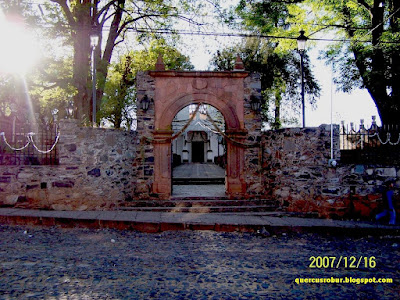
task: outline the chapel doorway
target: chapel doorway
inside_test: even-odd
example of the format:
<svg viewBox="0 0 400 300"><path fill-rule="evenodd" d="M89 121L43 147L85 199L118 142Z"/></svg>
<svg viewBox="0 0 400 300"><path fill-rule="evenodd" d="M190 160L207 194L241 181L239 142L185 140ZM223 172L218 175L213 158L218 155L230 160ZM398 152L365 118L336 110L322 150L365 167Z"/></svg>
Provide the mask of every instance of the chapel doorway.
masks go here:
<svg viewBox="0 0 400 300"><path fill-rule="evenodd" d="M226 192L225 181L226 173L225 166L220 162L224 161L225 151L222 135L224 134L225 126L224 116L217 109L210 105L204 104L191 104L180 110L173 119L172 126L174 139L172 142L172 154L173 158L172 167L172 184L171 188L173 197L197 197L201 196L216 197L226 197Z"/></svg>
<svg viewBox="0 0 400 300"><path fill-rule="evenodd" d="M192 163L204 163L204 142L202 141L193 141L192 144Z"/></svg>

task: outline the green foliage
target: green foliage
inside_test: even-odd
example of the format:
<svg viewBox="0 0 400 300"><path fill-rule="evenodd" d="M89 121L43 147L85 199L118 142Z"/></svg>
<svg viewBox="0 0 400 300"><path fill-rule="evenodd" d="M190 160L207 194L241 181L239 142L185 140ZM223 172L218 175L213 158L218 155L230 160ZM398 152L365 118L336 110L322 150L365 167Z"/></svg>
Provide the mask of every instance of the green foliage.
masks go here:
<svg viewBox="0 0 400 300"><path fill-rule="evenodd" d="M21 85L17 77L10 74L0 74L0 100L1 98L0 105L0 117L8 116L11 112L11 106L14 105L16 109L17 102L18 92L21 88Z"/></svg>
<svg viewBox="0 0 400 300"><path fill-rule="evenodd" d="M289 124L294 122L293 118L288 116L282 116L280 113L282 106L289 106L299 111L301 103L301 86L300 57L298 53L292 51L285 54L275 51L274 45L267 41L255 38L249 38L241 43L218 52L213 58L211 63L215 70L233 70L236 55L240 54L247 71L256 72L261 75L261 83L262 93L265 103L263 107L264 120L270 124L272 128L279 128L282 123ZM305 88L308 101L313 105L319 95L320 89L310 70L309 59L305 56L304 72L305 76Z"/></svg>
<svg viewBox="0 0 400 300"><path fill-rule="evenodd" d="M333 66L336 73L335 81L343 91L348 92L355 88L366 88L377 106L382 122L389 124L399 124L398 115L400 111L400 88L398 84L400 77L400 2L396 0L377 1L363 0L344 0L340 1L324 0L317 1L313 0L306 1L312 7L314 15L313 22L323 24L330 29L337 39L343 39L347 42L332 43L323 55Z"/></svg>
<svg viewBox="0 0 400 300"><path fill-rule="evenodd" d="M185 70L191 70L194 68L187 57L183 55L175 48L169 45L163 40L158 39L150 42L148 49L143 50L131 51L127 54L121 57L118 63L112 64L106 83L99 116L104 119L112 123L115 128L120 128L124 127L130 129L135 118L135 99L136 97L135 82L138 71L154 70L157 59L159 55L163 56L164 63L167 70L172 70L176 69Z"/></svg>
<svg viewBox="0 0 400 300"><path fill-rule="evenodd" d="M47 24L48 29L46 33L50 36L57 37L58 42L71 47L73 59L72 72L73 84L76 90L74 98L77 116L81 120L90 119L92 98L90 69L91 49L89 42L89 34L98 33L101 47L97 47L94 54L96 58L97 84L97 94L100 99L104 91L107 78L114 51L117 46L125 41L130 32L135 31L139 32L138 41L145 42L150 40L152 36L148 31L173 28L174 23L181 20L194 24L201 6L197 1L191 0L178 1L172 0L145 0L135 1L131 0L81 1L51 0L39 6L42 18Z"/></svg>
<svg viewBox="0 0 400 300"><path fill-rule="evenodd" d="M263 107L264 119L274 128L279 128L283 123L288 124L295 122L294 118L282 114L287 106L299 111L301 104L301 85L300 56L297 51L296 38L299 34L300 29L303 29L303 22L307 17L307 10L300 5L302 1L298 0L286 1L267 1L253 0L247 1L241 0L237 6L231 12L225 20L237 29L245 29L255 34L275 36L284 38L252 38L217 53L212 60L212 65L219 70L228 70L233 69L235 54L240 54L244 63L246 70L253 72L257 72L261 74L262 93L265 103ZM320 92L320 88L312 73L308 56L304 54L304 61L305 91L308 102L314 105ZM238 18L239 22L235 22Z"/></svg>
<svg viewBox="0 0 400 300"><path fill-rule="evenodd" d="M41 65L37 68L32 76L32 82L30 86L30 93L32 100L38 104L39 108L39 112L43 115L49 116L54 109L58 109L61 117L65 116L65 109L68 104L68 101L72 100L76 92L72 78L72 58L62 58L58 59L50 58L46 58Z"/></svg>
<svg viewBox="0 0 400 300"><path fill-rule="evenodd" d="M167 43L164 39L156 39L151 41L147 49L135 51L131 51L128 55L132 58L132 70L135 77L137 72L137 71L154 70L155 68L155 64L159 55L162 55L166 70L191 70L195 67L190 63L189 58L183 55L175 48Z"/></svg>

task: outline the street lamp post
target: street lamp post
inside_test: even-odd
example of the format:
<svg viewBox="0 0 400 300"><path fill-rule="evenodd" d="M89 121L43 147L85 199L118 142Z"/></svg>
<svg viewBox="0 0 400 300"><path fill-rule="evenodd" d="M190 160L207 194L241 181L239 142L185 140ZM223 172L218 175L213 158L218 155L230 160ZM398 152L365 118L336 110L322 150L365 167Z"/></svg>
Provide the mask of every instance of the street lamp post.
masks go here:
<svg viewBox="0 0 400 300"><path fill-rule="evenodd" d="M12 133L12 141L14 144L15 140L16 126L16 118L17 108L15 103L11 103L10 105L11 113L12 118L13 116Z"/></svg>
<svg viewBox="0 0 400 300"><path fill-rule="evenodd" d="M302 29L300 32L300 36L297 38L298 50L300 54L301 58L301 85L302 91L301 89L302 105L302 123L303 129L305 126L305 97L304 78L304 56L306 45L307 40L308 38L303 34L305 33Z"/></svg>
<svg viewBox="0 0 400 300"><path fill-rule="evenodd" d="M99 41L99 36L95 33L94 33L90 35L90 43L92 50L92 100L93 104L92 113L92 121L94 127L96 123L96 73L96 69L95 50Z"/></svg>

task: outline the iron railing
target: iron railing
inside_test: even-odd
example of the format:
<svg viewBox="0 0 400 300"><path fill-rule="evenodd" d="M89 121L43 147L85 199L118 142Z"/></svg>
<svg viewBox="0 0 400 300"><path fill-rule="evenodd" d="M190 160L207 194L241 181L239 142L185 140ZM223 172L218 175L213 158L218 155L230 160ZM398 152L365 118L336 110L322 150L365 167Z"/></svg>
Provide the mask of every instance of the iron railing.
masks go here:
<svg viewBox="0 0 400 300"><path fill-rule="evenodd" d="M24 122L15 117L9 116L11 117L5 117L0 120L0 165L58 165L59 163L57 144L59 136L59 132L57 124L52 120L39 122L35 124L31 124L28 122Z"/></svg>
<svg viewBox="0 0 400 300"><path fill-rule="evenodd" d="M358 131L352 122L349 126L345 126L342 121L340 132L341 163L360 164L396 165L400 165L400 129L399 125L391 125L377 126L374 117L371 127L366 128L362 119Z"/></svg>

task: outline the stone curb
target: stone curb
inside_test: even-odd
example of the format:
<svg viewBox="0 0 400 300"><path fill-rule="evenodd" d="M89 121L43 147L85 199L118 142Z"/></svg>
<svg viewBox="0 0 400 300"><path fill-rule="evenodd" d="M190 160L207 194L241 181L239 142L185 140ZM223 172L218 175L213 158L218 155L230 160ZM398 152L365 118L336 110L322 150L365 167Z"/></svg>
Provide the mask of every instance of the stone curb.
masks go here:
<svg viewBox="0 0 400 300"><path fill-rule="evenodd" d="M265 236L286 233L316 233L347 236L378 236L387 235L400 236L400 226L390 226L370 224L361 222L341 221L287 217L289 218L265 217L250 218L253 216L234 214L201 214L201 217L197 214L177 213L173 214L163 213L148 213L144 214L135 212L95 211L80 212L76 211L49 211L14 209L0 209L0 224L7 225L50 226L55 226L63 228L81 228L131 230L149 233L156 233L166 231L191 230L208 230L222 232L245 232L256 233L263 229L261 234ZM177 219L175 221L169 220L171 218Z"/></svg>

